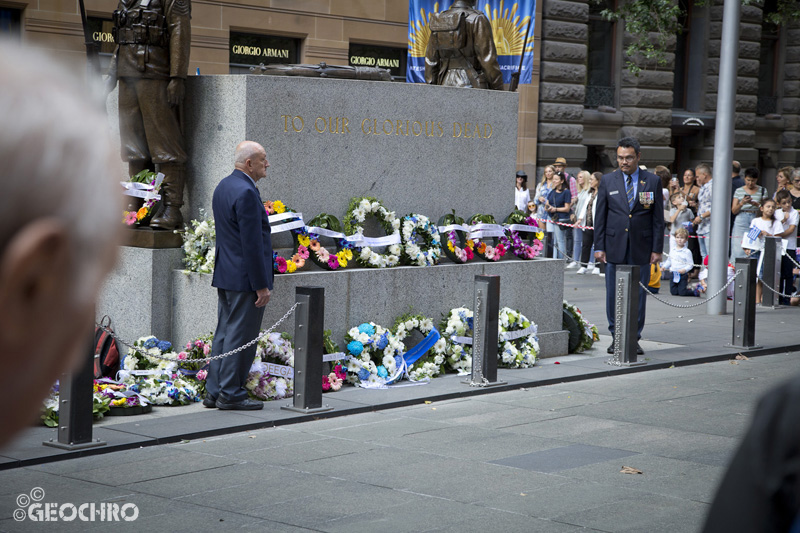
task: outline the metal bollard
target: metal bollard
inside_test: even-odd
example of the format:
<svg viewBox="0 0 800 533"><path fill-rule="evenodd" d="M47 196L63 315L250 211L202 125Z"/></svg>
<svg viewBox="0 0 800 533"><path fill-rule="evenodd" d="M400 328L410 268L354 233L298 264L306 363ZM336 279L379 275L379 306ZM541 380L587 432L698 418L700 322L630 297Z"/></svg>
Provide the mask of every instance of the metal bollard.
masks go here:
<svg viewBox="0 0 800 533"><path fill-rule="evenodd" d="M765 237L765 241L762 264L762 274L761 278L774 289L778 290L780 286L780 278L781 252L782 246L780 237ZM778 301L778 296L770 290L763 286L761 307L767 307L776 308L779 306Z"/></svg>
<svg viewBox="0 0 800 533"><path fill-rule="evenodd" d="M736 258L735 263L735 271L742 271L735 281L733 323L733 333L732 342L728 346L740 349L752 349L761 347L755 345L755 293L757 260L748 258Z"/></svg>
<svg viewBox="0 0 800 533"><path fill-rule="evenodd" d="M296 302L299 304L295 312L295 367L293 405L282 406L281 409L305 413L317 413L333 410L328 406L322 407L322 387L324 311L324 287L296 287Z"/></svg>
<svg viewBox="0 0 800 533"><path fill-rule="evenodd" d="M645 361L637 362L638 327L638 305L640 286L640 265L618 265L616 269L615 296L614 362L627 366L644 365Z"/></svg>
<svg viewBox="0 0 800 533"><path fill-rule="evenodd" d="M475 275L474 299L472 367L472 374L470 379L463 382L472 386L487 387L507 384L497 380L498 333L499 313L500 276L491 275Z"/></svg>
<svg viewBox="0 0 800 533"><path fill-rule="evenodd" d="M61 375L59 383L59 420L57 440L44 441L43 445L68 450L78 450L106 445L105 441L92 440L93 406L94 354L96 348L94 340L94 332L91 333L89 354L81 368L71 374L65 373Z"/></svg>

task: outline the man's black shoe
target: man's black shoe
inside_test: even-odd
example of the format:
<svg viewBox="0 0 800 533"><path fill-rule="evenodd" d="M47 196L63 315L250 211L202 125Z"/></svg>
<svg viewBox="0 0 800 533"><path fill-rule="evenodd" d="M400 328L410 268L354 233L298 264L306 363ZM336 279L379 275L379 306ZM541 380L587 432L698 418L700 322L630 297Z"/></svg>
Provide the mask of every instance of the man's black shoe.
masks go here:
<svg viewBox="0 0 800 533"><path fill-rule="evenodd" d="M637 355L644 355L644 351L638 342L637 345L637 351L636 349Z"/></svg>
<svg viewBox="0 0 800 533"><path fill-rule="evenodd" d="M219 397L216 402L216 407L222 410L259 410L263 409L263 402L257 400L247 399L237 402L228 402Z"/></svg>
<svg viewBox="0 0 800 533"><path fill-rule="evenodd" d="M612 341L612 343L607 349L607 353L611 355L615 354L614 353L614 344Z"/></svg>
<svg viewBox="0 0 800 533"><path fill-rule="evenodd" d="M203 406L207 408L216 408L216 399L207 395L206 396L203 400Z"/></svg>

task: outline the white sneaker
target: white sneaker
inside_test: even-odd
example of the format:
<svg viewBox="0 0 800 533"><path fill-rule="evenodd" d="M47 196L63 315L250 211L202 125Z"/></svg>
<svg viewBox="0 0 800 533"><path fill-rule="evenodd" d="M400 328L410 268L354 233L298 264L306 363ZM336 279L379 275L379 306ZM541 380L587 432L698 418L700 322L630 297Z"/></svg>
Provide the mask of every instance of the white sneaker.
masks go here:
<svg viewBox="0 0 800 533"><path fill-rule="evenodd" d="M575 261L571 261L573 262L568 263L566 267L568 269L574 268L578 265L577 264Z"/></svg>
<svg viewBox="0 0 800 533"><path fill-rule="evenodd" d="M577 274L585 274L587 270L585 267L581 267L576 273Z"/></svg>
<svg viewBox="0 0 800 533"><path fill-rule="evenodd" d="M594 267L591 272L591 274L595 275L599 275L600 274L600 270L599 267Z"/></svg>
<svg viewBox="0 0 800 533"><path fill-rule="evenodd" d="M605 274L604 273L600 273L599 276L599 277L604 278L605 276Z"/></svg>

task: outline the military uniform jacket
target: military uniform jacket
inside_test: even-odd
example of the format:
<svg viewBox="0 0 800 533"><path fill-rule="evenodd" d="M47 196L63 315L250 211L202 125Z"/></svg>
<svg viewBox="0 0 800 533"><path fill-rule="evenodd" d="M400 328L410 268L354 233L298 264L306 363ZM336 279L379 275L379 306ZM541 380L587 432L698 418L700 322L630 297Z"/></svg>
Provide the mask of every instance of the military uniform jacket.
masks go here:
<svg viewBox="0 0 800 533"><path fill-rule="evenodd" d="M191 6L190 0L121 0L114 14L114 27L115 39L118 45L112 67L112 75L119 77L155 79L185 78L187 74L190 50L191 32L190 18Z"/></svg>
<svg viewBox="0 0 800 533"><path fill-rule="evenodd" d="M483 88L502 90L503 85L502 74L500 70L490 22L482 12L474 9L457 0L450 9L446 10L442 15L463 13L466 18L463 38L464 42L457 52L451 51L443 52L437 37L437 32L432 32L426 49L425 74L426 83L438 85Z"/></svg>

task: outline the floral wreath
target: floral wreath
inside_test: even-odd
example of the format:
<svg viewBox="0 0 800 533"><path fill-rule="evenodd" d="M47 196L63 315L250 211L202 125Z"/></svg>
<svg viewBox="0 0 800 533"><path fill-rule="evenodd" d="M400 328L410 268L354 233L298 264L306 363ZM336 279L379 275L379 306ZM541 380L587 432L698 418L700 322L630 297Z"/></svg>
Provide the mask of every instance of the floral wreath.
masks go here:
<svg viewBox="0 0 800 533"><path fill-rule="evenodd" d="M244 386L252 398L263 401L282 399L293 395L294 379L269 374L269 363L284 366L294 367L294 352L289 335L273 332L258 341L255 360L251 366L249 374Z"/></svg>
<svg viewBox="0 0 800 533"><path fill-rule="evenodd" d="M314 264L323 269L331 271L347 267L349 261L353 260L352 243L345 238L333 238L335 245L335 251L331 251L321 245L321 235L307 231L309 227L316 227L338 233L342 231L339 220L333 215L323 213L316 216L295 234L296 246L306 245L310 251L309 257Z"/></svg>
<svg viewBox="0 0 800 533"><path fill-rule="evenodd" d="M599 333L597 328L594 324L588 323L583 316L580 310L577 306L569 304L567 301L563 301L563 309L570 314L577 323L580 329L581 335L580 343L578 347L575 351L579 353L591 348L595 342L599 340Z"/></svg>
<svg viewBox="0 0 800 533"><path fill-rule="evenodd" d="M543 248L542 239L545 235L540 231L527 233L527 239L521 236L519 232L507 228L506 233L499 241L516 256L525 260L533 259L539 255ZM538 224L532 216L526 217L524 213L520 210L516 210L506 217L504 224L517 225L525 225L538 228Z"/></svg>
<svg viewBox="0 0 800 533"><path fill-rule="evenodd" d="M182 233L184 257L183 262L185 266L184 273L194 272L212 274L215 266L215 244L216 238L214 218L207 216L204 209L200 208L200 215L202 220L191 220L191 226L186 225Z"/></svg>
<svg viewBox="0 0 800 533"><path fill-rule="evenodd" d="M60 384L57 380L53 386L52 386L48 395L43 401L40 419L45 426L53 428L58 427L59 421L60 393L59 394ZM94 421L102 419L107 412L112 408L112 401L117 396L107 391L104 385L100 385L96 379L93 386L93 403L92 412ZM138 397L132 396L132 402L138 402ZM122 406L119 401L117 406Z"/></svg>
<svg viewBox="0 0 800 533"><path fill-rule="evenodd" d="M332 367L331 372L327 375L322 375L322 387L323 393L331 391L335 392L340 390L344 382L347 378L345 367L339 362L335 362ZM339 346L332 339L332 330L324 330L323 335L323 339L324 353L331 354L340 352Z"/></svg>
<svg viewBox="0 0 800 533"><path fill-rule="evenodd" d="M498 240L495 236L491 238L492 245L486 243L485 239L473 238L475 245L475 253L482 259L486 261L499 261L506 253L506 247L503 243L498 244ZM487 224L497 224L493 216L485 214L475 214L468 221L468 225Z"/></svg>
<svg viewBox="0 0 800 533"><path fill-rule="evenodd" d="M424 215L411 213L401 220L402 258L404 264L416 266L432 266L439 263L439 258L442 252L441 242L437 226L431 223L430 219ZM418 237L424 242L420 245L417 241Z"/></svg>
<svg viewBox="0 0 800 533"><path fill-rule="evenodd" d="M437 342L408 368L408 374L411 381L418 381L433 378L443 373L446 354L446 342L445 338L440 338ZM434 328L433 320L420 314L414 315L408 313L396 318L392 331L398 342L403 342L413 330L418 330L423 336L427 336Z"/></svg>
<svg viewBox="0 0 800 533"><path fill-rule="evenodd" d="M469 344L462 344L453 339L453 337L471 337L473 326L473 313L470 309L463 307L452 309L442 320L440 324L440 330L446 342L445 351L446 362L449 369L455 371L460 375L465 375L471 373L472 361L472 346Z"/></svg>
<svg viewBox="0 0 800 533"><path fill-rule="evenodd" d="M454 230L446 232L445 236L447 243L443 250L446 256L454 263L465 263L474 258L474 241L466 238L466 232L459 230ZM450 214L440 217L438 224L441 228L451 225L464 225L464 220L456 215L454 211Z"/></svg>
<svg viewBox="0 0 800 533"><path fill-rule="evenodd" d="M303 228L297 228L292 230L293 236L297 244L295 251L289 260L279 255L277 252L273 251L273 272L280 274L288 273L292 273L304 267L306 259L309 257L308 243L304 244L305 240L298 242L299 236L303 232ZM295 211L288 207L281 200L263 202L268 215L282 214L287 212L294 213Z"/></svg>
<svg viewBox="0 0 800 533"><path fill-rule="evenodd" d="M499 336L498 343L498 359L503 366L511 368L526 368L534 366L539 352L539 348L536 325L532 323L520 312L504 306L500 311L498 329ZM514 332L530 330L532 331L524 336L512 339Z"/></svg>
<svg viewBox="0 0 800 533"><path fill-rule="evenodd" d="M345 232L348 236L363 234L363 223L369 215L376 216L387 235L395 235L399 237L400 221L393 212L387 210L377 199L370 197L357 197L350 200L344 224ZM355 249L355 255L358 263L365 267L381 268L397 266L400 261L401 247L398 243L388 246L387 252L381 254L376 252L369 246L365 246Z"/></svg>
<svg viewBox="0 0 800 533"><path fill-rule="evenodd" d="M161 341L153 336L139 338L121 362L121 366L118 376L120 380L114 384L124 385L127 391L138 394L154 405L184 405L201 400L200 387L194 379L185 377L179 370L178 355L172 349L172 345L167 341ZM155 359L153 355L163 355L173 360ZM147 373L140 373L136 371L144 371Z"/></svg>
<svg viewBox="0 0 800 533"><path fill-rule="evenodd" d="M347 363L347 382L365 388L381 388L396 381L400 376L403 364L402 357L404 346L390 331L379 325L369 322L350 329L345 336L346 347L347 353L351 356Z"/></svg>

